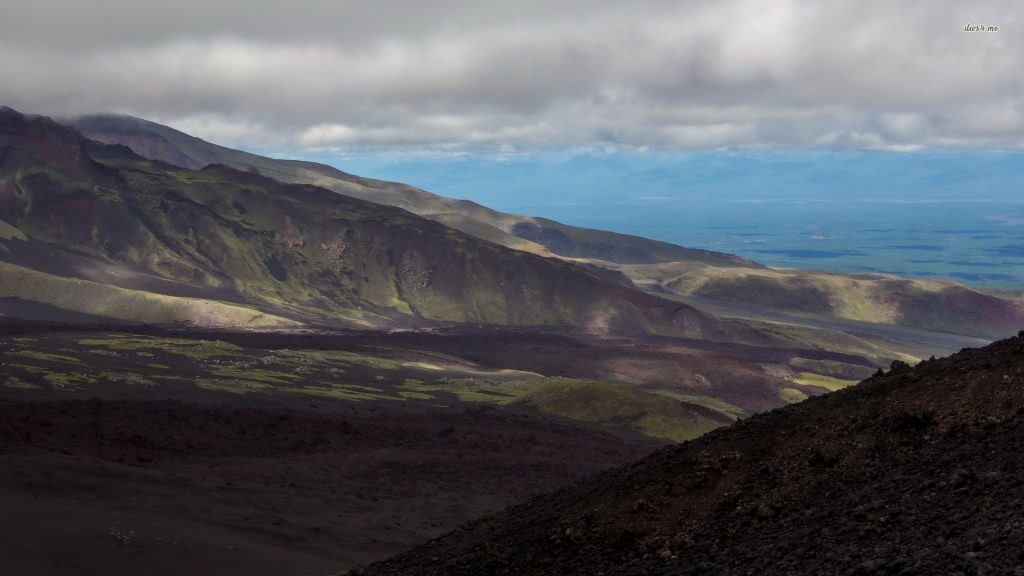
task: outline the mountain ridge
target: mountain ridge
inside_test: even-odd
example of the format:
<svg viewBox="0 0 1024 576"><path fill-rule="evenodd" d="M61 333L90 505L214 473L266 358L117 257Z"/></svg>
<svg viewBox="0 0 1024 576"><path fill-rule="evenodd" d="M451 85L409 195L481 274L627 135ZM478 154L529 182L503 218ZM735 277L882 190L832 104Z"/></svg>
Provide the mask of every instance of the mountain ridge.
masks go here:
<svg viewBox="0 0 1024 576"><path fill-rule="evenodd" d="M499 212L471 201L446 198L408 185L360 177L324 164L298 160L275 160L209 143L169 127L131 116L109 115L91 115L62 120L87 136L101 142L127 145L141 155L183 167L200 168L213 163L220 163L242 170L255 170L282 181L318 182L322 186L344 194L406 209L471 234L519 249L546 255L555 254L571 258L597 258L624 263L650 263L689 260L726 265L759 266L751 261L734 255L683 247L664 242L618 233L570 226L544 218L519 216ZM294 167L298 171L288 171L283 167Z"/></svg>
<svg viewBox="0 0 1024 576"><path fill-rule="evenodd" d="M26 117L8 109L0 119L0 218L29 240L3 239L0 264L27 253L50 255L33 265L61 267L62 254L43 247L57 245L91 261L75 264L79 279L114 266L121 269L104 277L121 284L136 282L163 290L171 283L210 291L212 296L293 320L364 327L459 322L572 325L618 330L701 336L719 332L720 323L688 306L667 301L602 278L574 264L518 251L472 237L404 210L338 194L309 184L286 184L252 171L243 172L218 164L191 171L137 156L125 146L109 146L89 140L70 128L40 117ZM3 296L26 296L25 290Z"/></svg>
<svg viewBox="0 0 1024 576"><path fill-rule="evenodd" d="M504 214L469 201L446 198L411 186L354 176L327 165L295 160L276 160L219 146L147 120L117 115L92 115L64 121L89 136L105 142L132 146L142 155L181 165L199 166L213 162L230 164L234 168L259 172L283 181L318 184L334 191L378 203L401 207L476 237L514 249L589 265L591 270L606 269L619 276L610 279L619 283L626 281L646 292L685 303L707 301L726 307L718 311L742 319L755 306L765 318L778 312L810 314L818 321L847 320L909 327L995 339L1012 335L1024 320L1024 306L1018 297L976 290L958 283L884 276L845 275L803 270L772 269L738 256L689 248L623 234L568 226L545 218Z"/></svg>

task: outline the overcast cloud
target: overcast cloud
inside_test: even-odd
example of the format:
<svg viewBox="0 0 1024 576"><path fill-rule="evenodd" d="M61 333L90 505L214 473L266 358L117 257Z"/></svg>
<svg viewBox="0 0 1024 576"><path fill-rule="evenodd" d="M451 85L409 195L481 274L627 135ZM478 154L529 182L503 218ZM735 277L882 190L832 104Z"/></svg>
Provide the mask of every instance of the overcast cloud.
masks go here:
<svg viewBox="0 0 1024 576"><path fill-rule="evenodd" d="M454 1L137 0L0 0L0 104L50 116L119 111L157 120L214 141L265 150L529 150L575 146L615 146L640 149L775 148L1024 148L1024 36L1020 1L908 0L814 0L638 1L634 0ZM998 32L964 32L968 23L1000 27Z"/></svg>

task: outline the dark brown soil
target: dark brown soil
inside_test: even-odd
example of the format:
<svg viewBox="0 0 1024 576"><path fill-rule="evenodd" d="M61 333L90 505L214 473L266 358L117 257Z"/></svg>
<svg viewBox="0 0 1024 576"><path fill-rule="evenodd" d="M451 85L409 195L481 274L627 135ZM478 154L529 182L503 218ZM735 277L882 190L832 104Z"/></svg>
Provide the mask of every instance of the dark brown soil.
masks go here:
<svg viewBox="0 0 1024 576"><path fill-rule="evenodd" d="M589 575L730 574L920 574L1024 574L1024 336L909 368L902 364L853 388L751 418L683 444L662 449L640 462L615 469L463 527L444 537L359 573L373 575L585 574Z"/></svg>

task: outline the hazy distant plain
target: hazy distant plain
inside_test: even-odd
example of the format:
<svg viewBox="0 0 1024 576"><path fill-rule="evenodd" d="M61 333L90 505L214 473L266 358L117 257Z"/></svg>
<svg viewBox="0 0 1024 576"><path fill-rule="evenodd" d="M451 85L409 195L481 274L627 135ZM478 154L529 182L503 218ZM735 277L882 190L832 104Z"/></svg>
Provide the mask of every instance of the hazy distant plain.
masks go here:
<svg viewBox="0 0 1024 576"><path fill-rule="evenodd" d="M580 150L541 154L497 155L371 155L315 158L361 175L407 182L446 196L470 199L503 211L551 218L570 224L630 233L690 246L740 254L769 265L846 272L882 272L914 277L947 278L982 287L1009 290L1024 289L1024 154L1017 152L944 151L938 152L753 152L635 153Z"/></svg>

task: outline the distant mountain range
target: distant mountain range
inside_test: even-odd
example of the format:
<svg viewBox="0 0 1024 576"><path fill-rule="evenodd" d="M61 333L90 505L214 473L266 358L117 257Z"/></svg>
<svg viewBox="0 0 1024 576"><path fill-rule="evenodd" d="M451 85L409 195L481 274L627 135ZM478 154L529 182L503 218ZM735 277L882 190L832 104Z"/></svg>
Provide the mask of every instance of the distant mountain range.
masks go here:
<svg viewBox="0 0 1024 576"><path fill-rule="evenodd" d="M575 261L621 284L627 276L637 287L660 296L697 304L709 301L728 315L761 316L761 311L793 313L821 318L892 325L993 338L1011 335L1024 323L1024 309L1014 297L975 290L954 282L909 279L879 274L846 275L794 270L774 270L735 255L686 248L638 237L570 226L549 220L502 213L468 201L445 198L411 186L358 177L322 164L290 160L277 160L218 146L158 124L127 116L95 115L65 121L71 126L96 141L127 146L142 156L191 170L218 164L248 172L255 172L285 182L317 185L351 197L405 209L470 235L514 249Z"/></svg>

